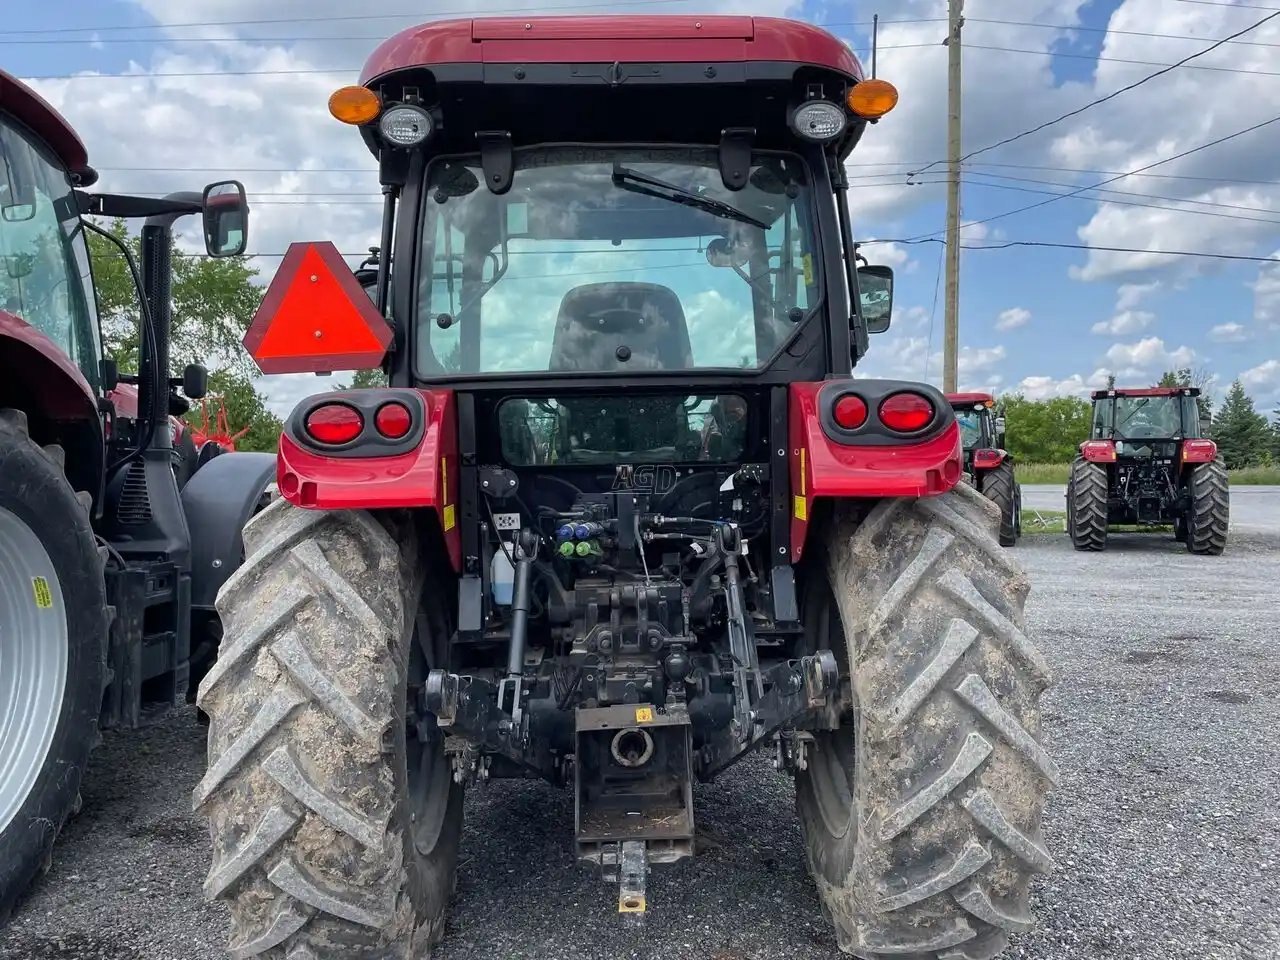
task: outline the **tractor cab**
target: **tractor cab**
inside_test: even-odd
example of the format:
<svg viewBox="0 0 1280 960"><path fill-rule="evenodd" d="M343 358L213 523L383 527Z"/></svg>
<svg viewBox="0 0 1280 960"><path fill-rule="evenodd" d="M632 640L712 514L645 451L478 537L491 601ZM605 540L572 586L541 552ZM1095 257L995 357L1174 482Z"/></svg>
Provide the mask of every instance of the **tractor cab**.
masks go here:
<svg viewBox="0 0 1280 960"><path fill-rule="evenodd" d="M947 399L953 410L960 428L962 448L965 452L966 464L971 466L974 450L1002 448L1004 443L1004 418L995 415L995 399L990 393L947 393Z"/></svg>
<svg viewBox="0 0 1280 960"><path fill-rule="evenodd" d="M757 749L794 775L814 872L844 948L866 955L987 947L1002 937L928 875L958 857L969 877L989 860L992 897L1014 903L1024 876L986 852L975 819L932 787L915 800L901 786L964 767L947 789L999 793L1011 820L1030 825L1036 788L1003 772L1021 761L968 726L943 739L933 726L961 716L933 666L940 656L981 712L998 698L976 678L1002 657L1021 596L984 496L964 484L959 427L947 398L928 384L851 376L892 315L892 270L859 260L848 203L847 157L898 99L836 36L809 24L761 17L676 15L444 19L406 30L375 50L356 85L336 90L328 105L375 156L386 202L377 259L352 272L331 242L296 243L287 253L244 342L267 373L382 368L389 386L318 394L299 403L279 440L279 502L254 521L246 572L223 597L232 659L201 690L212 717L209 771L195 796L214 824L213 895L232 902L233 944L299 955L338 941L374 956L440 931L456 862L463 788L492 777L539 777L574 792L573 850L615 884L620 913L644 913L649 870L695 854L693 782L711 780ZM854 663L883 664L879 679L854 685ZM260 779L285 785L295 800L241 786ZM1002 698L1016 670L989 675ZM264 890L290 914L264 913ZM974 618L973 596L1000 609ZM921 590L923 569L948 588ZM276 674L253 668L270 651ZM406 904L386 914L358 904ZM314 838L334 834L332 857Z"/></svg>
<svg viewBox="0 0 1280 960"><path fill-rule="evenodd" d="M1094 390L1090 437L1081 443L1068 486L1068 525L1077 549L1103 550L1108 525L1126 524L1148 529L1173 526L1175 537L1195 553L1216 554L1224 550L1228 523L1228 479L1214 441L1204 437L1196 386Z"/></svg>
<svg viewBox="0 0 1280 960"><path fill-rule="evenodd" d="M1021 489L1015 478L1012 456L1004 449L1005 437L1004 417L995 416L995 400L991 394L982 392L947 393L947 399L959 424L966 480L999 506L1001 513L1000 543L1011 547L1021 535Z"/></svg>

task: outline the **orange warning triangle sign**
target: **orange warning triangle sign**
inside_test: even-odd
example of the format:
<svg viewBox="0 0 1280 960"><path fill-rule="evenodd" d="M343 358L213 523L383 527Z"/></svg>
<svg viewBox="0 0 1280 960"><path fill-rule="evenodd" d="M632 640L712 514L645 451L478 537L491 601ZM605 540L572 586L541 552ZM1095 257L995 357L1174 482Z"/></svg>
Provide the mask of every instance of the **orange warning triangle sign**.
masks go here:
<svg viewBox="0 0 1280 960"><path fill-rule="evenodd" d="M291 243L244 337L243 344L264 374L369 369L380 365L392 340L392 331L331 241Z"/></svg>

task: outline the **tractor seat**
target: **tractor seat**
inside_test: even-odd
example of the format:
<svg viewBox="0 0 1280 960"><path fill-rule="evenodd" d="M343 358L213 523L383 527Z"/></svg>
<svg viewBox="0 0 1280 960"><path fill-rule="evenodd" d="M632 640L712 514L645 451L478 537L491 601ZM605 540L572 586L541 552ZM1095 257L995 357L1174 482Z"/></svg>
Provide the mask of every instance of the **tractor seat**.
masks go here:
<svg viewBox="0 0 1280 960"><path fill-rule="evenodd" d="M679 298L670 288L655 284L635 282L606 282L577 286L566 293L560 305L548 368L552 371L573 371L592 372L638 370L680 370L692 367L692 354L686 320Z"/></svg>

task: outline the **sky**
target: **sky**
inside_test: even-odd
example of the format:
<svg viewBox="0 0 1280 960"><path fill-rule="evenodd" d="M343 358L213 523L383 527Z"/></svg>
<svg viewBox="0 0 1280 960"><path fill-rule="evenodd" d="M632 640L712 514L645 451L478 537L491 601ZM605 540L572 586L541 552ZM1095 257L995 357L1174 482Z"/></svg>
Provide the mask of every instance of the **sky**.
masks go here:
<svg viewBox="0 0 1280 960"><path fill-rule="evenodd" d="M963 151L971 156L963 172L959 386L1031 396L1086 395L1114 373L1120 386L1148 386L1166 369L1188 366L1208 376L1218 396L1237 378L1266 414L1280 403L1280 0L966 0L963 68ZM35 85L82 133L105 191L168 192L234 176L245 183L252 203L251 251L280 255L291 241L332 239L354 264L377 239L380 211L374 162L355 132L331 119L325 104L332 89L354 81L366 56L383 38L430 17L482 13L727 13L787 16L823 25L868 60L871 17L879 15L877 70L902 93L898 109L869 130L849 160L852 214L859 239L885 241L862 248L869 260L895 267L894 326L875 338L858 374L941 381L943 320L941 271L945 197L946 91L946 0L870 0L864 3L775 0L551 0L439 0L435 5L387 0L371 18L336 0L46 0L11 11L0 30L0 65ZM1028 136L1021 135L1266 19L1264 23L1202 57ZM325 385L312 375L264 378L263 387L280 413ZM280 261L264 255L257 262L265 283ZM1218 255L1175 256L1150 250Z"/></svg>

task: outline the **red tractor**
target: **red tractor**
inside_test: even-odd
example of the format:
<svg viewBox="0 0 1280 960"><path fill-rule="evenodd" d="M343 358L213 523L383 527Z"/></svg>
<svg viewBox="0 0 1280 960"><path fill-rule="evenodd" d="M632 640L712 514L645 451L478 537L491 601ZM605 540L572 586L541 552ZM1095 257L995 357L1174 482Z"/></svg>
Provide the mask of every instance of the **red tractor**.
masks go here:
<svg viewBox="0 0 1280 960"><path fill-rule="evenodd" d="M999 507L1001 518L999 541L1003 546L1013 546L1021 534L1021 489L1015 478L1013 457L1004 449L1005 435L1003 418L995 415L995 400L990 394L972 392L946 394L960 428L966 480Z"/></svg>
<svg viewBox="0 0 1280 960"><path fill-rule="evenodd" d="M101 728L137 725L142 704L187 698L192 660L211 659L217 637L215 591L242 560L239 530L259 503L274 464L270 455L227 455L193 473L180 456L185 430L177 417L205 390L206 372L193 364L177 379L169 377L171 225L181 216L202 215L209 254L220 256L243 251L248 215L242 187L233 181L162 199L87 193L97 177L75 132L47 103L16 79L0 71L0 451L0 917L5 917L37 871L49 864L55 837L78 803L82 770ZM141 359L139 376L122 376L103 354L86 234L99 231L83 214L143 218L141 270L125 250L139 290Z"/></svg>
<svg viewBox="0 0 1280 960"><path fill-rule="evenodd" d="M218 595L225 640L197 700L211 718L207 771L192 798L212 827L212 864L204 890L229 905L234 956L415 956L442 935L459 852L464 789L491 778L535 776L574 791L576 856L615 883L618 911L644 912L648 870L695 853L693 788L758 749L793 773L809 865L842 949L862 957L991 957L1030 923L1029 878L1052 865L1041 834L1041 806L1059 770L1038 739L1049 666L1024 633L1025 573L998 545L999 511L962 479L960 432L945 396L921 383L850 377L874 334L890 325L892 271L855 262L844 163L861 137L897 103L893 86L868 77L846 44L813 25L744 15L440 20L402 32L374 51L358 85L334 93L330 112L356 128L377 160L387 203L372 299L329 242L291 246L245 341L264 372L383 368L390 386L317 394L296 406L279 441L278 498L245 527L246 561Z"/></svg>
<svg viewBox="0 0 1280 960"><path fill-rule="evenodd" d="M1194 554L1219 555L1225 548L1229 524L1229 479L1214 441L1204 438L1196 386L1098 390L1093 393L1091 438L1083 442L1071 468L1066 495L1068 531L1076 550L1102 551L1106 545L1109 525L1173 526L1175 538Z"/></svg>

